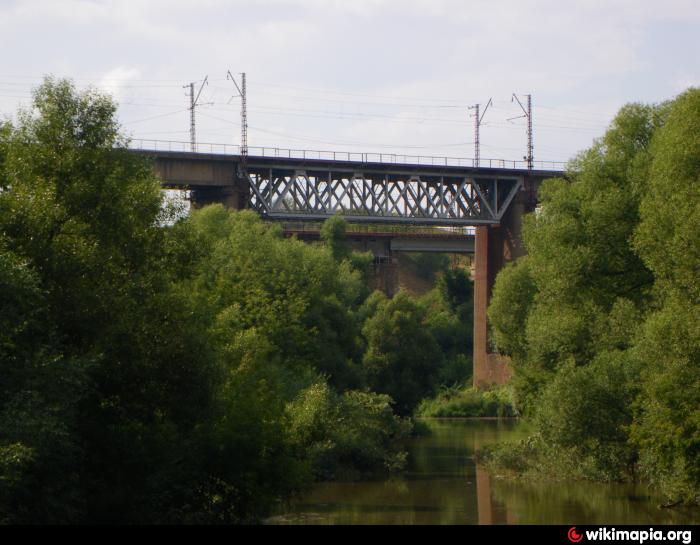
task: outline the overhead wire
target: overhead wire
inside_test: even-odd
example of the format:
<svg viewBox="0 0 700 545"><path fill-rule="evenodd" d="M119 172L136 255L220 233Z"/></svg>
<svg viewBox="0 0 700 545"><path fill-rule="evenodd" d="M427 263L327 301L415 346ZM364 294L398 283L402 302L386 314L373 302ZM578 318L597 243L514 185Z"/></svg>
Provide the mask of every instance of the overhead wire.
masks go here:
<svg viewBox="0 0 700 545"><path fill-rule="evenodd" d="M350 106L372 107L375 111L358 111L354 108L343 109L333 108L320 109L286 106L279 100L273 102L263 101L254 102L250 110L260 116L283 116L316 119L364 121L380 120L384 123L429 125L436 124L463 126L470 124L465 109L474 100L430 97L417 97L375 94L252 81L250 85L259 89L254 96L273 97L287 101L311 101L315 103L337 103ZM71 78L77 82L84 82L102 88L114 82L119 89L134 90L136 96L120 101L119 107L175 108L183 104L172 101L165 102L156 97L162 96L165 89L181 88L181 81L173 79L136 79L129 76L117 77L101 77L96 82L87 78ZM558 131L603 132L612 116L569 108L534 104L536 129L547 132ZM422 149L467 146L473 142L462 142L431 144L399 144L371 143L304 135L298 135L272 131L258 127L250 127L253 131L286 139L341 146L362 145L385 148L400 148ZM35 76L14 76L0 74L0 92L6 89L7 93L0 93L0 97L30 99L31 95L20 94L22 90L35 82L18 80L36 80ZM202 108L200 115L238 126L233 121L212 115L208 112L230 112L238 110L237 106L211 100L211 108ZM459 110L463 108L465 112L464 118L442 117L431 115L418 115L414 112L391 112L386 110L395 109L443 110ZM171 116L187 111L188 107L137 119L124 121L122 125L130 125ZM484 129L505 130L524 130L520 124L491 121L484 123ZM188 132L176 130L162 130L140 134L175 134ZM505 101L496 101L496 110L509 111ZM220 96L218 91L226 90L213 84L212 97ZM521 148L485 145L489 148L517 150ZM289 90L294 93L275 92L275 89ZM214 133L218 131L204 129L204 132ZM143 92L153 88L154 93ZM552 148L540 147L540 151ZM562 150L554 153L569 153Z"/></svg>
<svg viewBox="0 0 700 545"><path fill-rule="evenodd" d="M135 120L123 122L122 124L125 125L130 124L134 124L142 122L169 116L184 112L190 110L187 108L180 110L144 118Z"/></svg>
<svg viewBox="0 0 700 545"><path fill-rule="evenodd" d="M420 144L399 144L373 143L342 140L329 140L313 136L292 135L269 130L249 125L249 128L255 132L259 132L273 135L294 140L305 141L317 143L336 145L362 145L386 148L395 148L402 147L414 149L424 149L446 147L453 147L473 144L473 142L463 142L444 144L434 144L430 145ZM202 113L203 116L228 123L235 126L241 126L237 123L223 118Z"/></svg>

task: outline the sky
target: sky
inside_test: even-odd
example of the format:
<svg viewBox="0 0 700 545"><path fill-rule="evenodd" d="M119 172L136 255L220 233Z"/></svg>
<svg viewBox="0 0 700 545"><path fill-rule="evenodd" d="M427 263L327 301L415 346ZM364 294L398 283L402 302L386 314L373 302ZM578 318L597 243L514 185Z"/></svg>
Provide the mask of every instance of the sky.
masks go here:
<svg viewBox="0 0 700 545"><path fill-rule="evenodd" d="M250 154L258 147L393 153L445 157L474 157L474 104L493 104L482 116L480 157L517 160L526 155L526 121L513 93L525 104L525 95L532 95L534 160L567 161L602 135L618 109L628 102L655 103L672 98L687 88L700 85L700 6L697 0L351 0L118 0L0 0L0 117L12 119L19 108L31 105L31 92L46 75L72 78L78 88L92 87L114 95L124 132L134 138L189 143L188 83L195 82L197 90L207 76L195 113L198 143L240 144L240 97L226 73L246 73Z"/></svg>

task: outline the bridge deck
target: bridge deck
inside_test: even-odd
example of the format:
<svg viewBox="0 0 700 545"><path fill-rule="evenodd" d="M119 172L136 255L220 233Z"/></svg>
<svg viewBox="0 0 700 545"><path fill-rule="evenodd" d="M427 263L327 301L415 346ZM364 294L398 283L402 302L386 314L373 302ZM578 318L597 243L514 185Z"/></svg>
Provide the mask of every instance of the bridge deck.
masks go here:
<svg viewBox="0 0 700 545"><path fill-rule="evenodd" d="M291 160L309 160L330 161L340 163L429 166L476 167L475 160L471 158L416 155L377 152L344 152L323 150L291 149L275 147L248 147L248 156L260 159ZM190 155L217 157L241 157L240 146L236 145L212 143L197 143L193 152L190 142L175 141L145 140L133 140L130 145L132 149L145 153L184 153ZM527 170L528 164L523 160L511 160L499 158L480 158L480 168L487 168L521 170ZM538 161L533 162L533 170L544 172L563 172L566 163L557 161Z"/></svg>
<svg viewBox="0 0 700 545"><path fill-rule="evenodd" d="M522 176L526 175L536 178L547 178L558 177L563 174L563 169L548 168L529 170L523 167L521 161L489 160L490 166L475 166L466 164L453 164L449 158L435 158L433 163L380 161L364 161L354 158L349 159L345 157L336 160L323 158L277 157L248 155L247 162L251 168L260 168L271 167L292 170L304 169L313 170L336 170L350 172L362 171L398 174L405 174L461 176ZM160 163L183 166L189 162L200 167L205 163L220 165L237 166L241 163L241 156L228 154L175 151L155 151L146 149L134 151L140 154L153 157ZM163 180L174 187L198 185L214 186L231 184L231 180L218 180L214 177L201 177L186 175L180 179L175 175ZM392 156L380 154L376 157L387 158ZM548 162L544 164L555 165L559 163ZM410 156L397 158L411 159ZM441 164L440 159L446 160Z"/></svg>
<svg viewBox="0 0 700 545"><path fill-rule="evenodd" d="M280 156L276 157L252 155L245 157L241 155L176 151L139 150L138 152L154 157L157 170L166 187L199 189L230 188L246 194L246 204L268 219L310 221L324 219L340 213L349 221L361 223L400 223L416 225L479 225L498 224L516 196L527 184L562 175L560 171L486 167L450 164L449 158L444 158L444 164L432 157L432 164L419 164L370 161L365 154L358 158L349 156L338 159Z"/></svg>

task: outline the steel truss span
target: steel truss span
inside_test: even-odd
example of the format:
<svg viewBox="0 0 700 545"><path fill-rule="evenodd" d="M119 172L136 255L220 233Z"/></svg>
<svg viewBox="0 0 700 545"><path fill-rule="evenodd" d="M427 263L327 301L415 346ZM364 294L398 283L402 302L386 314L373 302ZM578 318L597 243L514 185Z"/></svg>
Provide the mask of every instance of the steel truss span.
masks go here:
<svg viewBox="0 0 700 545"><path fill-rule="evenodd" d="M247 179L250 189L250 205L265 217L280 220L319 220L341 213L345 219L355 222L378 223L383 222L421 224L466 225L498 224L519 190L523 187L523 178L518 176L476 177L414 173L401 174L384 172L265 168L250 167L240 175Z"/></svg>

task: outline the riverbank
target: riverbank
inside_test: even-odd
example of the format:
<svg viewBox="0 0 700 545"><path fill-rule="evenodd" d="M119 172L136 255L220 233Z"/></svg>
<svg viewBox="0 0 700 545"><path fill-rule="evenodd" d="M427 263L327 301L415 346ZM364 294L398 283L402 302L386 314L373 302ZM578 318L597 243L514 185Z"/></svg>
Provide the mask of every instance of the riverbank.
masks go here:
<svg viewBox="0 0 700 545"><path fill-rule="evenodd" d="M315 485L309 493L299 497L265 522L272 524L572 524L608 525L613 524L695 524L700 522L700 516L687 509L657 509L661 500L650 488L634 483L602 483L580 482L566 483L517 481L489 471L477 461L476 452L492 445L523 440L530 434L530 426L516 419L433 418L420 420L430 428L430 435L410 439L407 444L408 456L406 472L388 479L370 479L322 482Z"/></svg>

